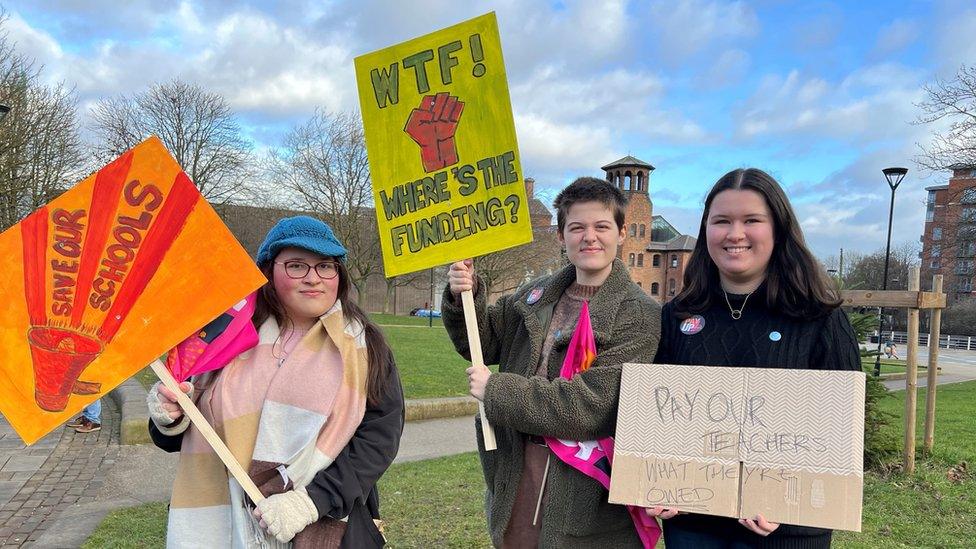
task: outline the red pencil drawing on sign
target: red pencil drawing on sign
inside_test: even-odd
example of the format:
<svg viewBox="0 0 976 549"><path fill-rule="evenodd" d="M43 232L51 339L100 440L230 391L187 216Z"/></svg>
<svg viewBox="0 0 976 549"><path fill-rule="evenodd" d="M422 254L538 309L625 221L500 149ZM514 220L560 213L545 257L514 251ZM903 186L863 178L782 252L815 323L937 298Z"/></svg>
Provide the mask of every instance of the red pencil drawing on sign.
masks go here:
<svg viewBox="0 0 976 549"><path fill-rule="evenodd" d="M180 173L167 196L156 185L127 179L133 156L131 152L99 170L89 209L70 210L41 208L26 218L22 225L25 294L30 324L27 335L33 363L36 404L43 410L57 412L65 410L70 394L94 394L100 392L100 384L78 380L81 373L101 354L106 344L110 343L138 297L152 278L166 252L180 231L200 195L185 174ZM98 327L83 323L85 312L106 312ZM137 208L137 215L123 215L117 211L123 201L130 208ZM48 287L52 288L51 295L45 295Z"/></svg>
<svg viewBox="0 0 976 549"><path fill-rule="evenodd" d="M412 110L403 130L421 147L421 157L425 172L434 172L457 163L458 157L454 137L464 105L462 101L446 92L424 96L419 107Z"/></svg>

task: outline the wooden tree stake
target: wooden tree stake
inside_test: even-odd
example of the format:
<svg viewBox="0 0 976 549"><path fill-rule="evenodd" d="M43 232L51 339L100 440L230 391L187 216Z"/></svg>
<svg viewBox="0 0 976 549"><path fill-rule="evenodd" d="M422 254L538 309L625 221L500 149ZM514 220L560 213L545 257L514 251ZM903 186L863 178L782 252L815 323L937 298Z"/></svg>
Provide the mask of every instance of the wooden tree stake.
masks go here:
<svg viewBox="0 0 976 549"><path fill-rule="evenodd" d="M908 341L907 346L905 424L904 457L904 472L909 475L914 471L915 461L916 409L917 397L917 354L919 327L919 308L909 308L908 315ZM909 279L909 291L918 292L920 288L920 271L918 267L914 267L910 270Z"/></svg>
<svg viewBox="0 0 976 549"><path fill-rule="evenodd" d="M941 328L941 309L933 309L930 315L930 332L928 352L927 390L926 401L926 410L924 432L924 448L927 453L932 452L934 441L935 409L936 403L939 343ZM932 292L938 294L942 292L943 282L943 275L934 275L933 280Z"/></svg>

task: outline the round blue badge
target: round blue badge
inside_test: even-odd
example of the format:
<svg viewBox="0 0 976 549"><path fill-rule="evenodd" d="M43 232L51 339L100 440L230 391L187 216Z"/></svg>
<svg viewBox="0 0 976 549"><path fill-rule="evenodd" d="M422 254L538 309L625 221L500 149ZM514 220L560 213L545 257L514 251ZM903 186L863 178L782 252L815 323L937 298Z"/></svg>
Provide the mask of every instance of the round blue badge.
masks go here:
<svg viewBox="0 0 976 549"><path fill-rule="evenodd" d="M684 320L680 325L680 331L686 335L693 335L699 333L704 328L705 322L704 318L699 315L695 315Z"/></svg>
<svg viewBox="0 0 976 549"><path fill-rule="evenodd" d="M769 335L769 339L774 342L778 342L782 339L782 335L777 331L772 331Z"/></svg>

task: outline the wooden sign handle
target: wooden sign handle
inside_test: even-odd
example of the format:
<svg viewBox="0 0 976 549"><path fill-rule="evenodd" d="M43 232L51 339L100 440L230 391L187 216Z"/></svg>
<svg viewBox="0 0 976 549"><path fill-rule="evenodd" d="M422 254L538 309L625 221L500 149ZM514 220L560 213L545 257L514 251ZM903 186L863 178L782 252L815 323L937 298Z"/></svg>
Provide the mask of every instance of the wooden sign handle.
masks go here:
<svg viewBox="0 0 976 549"><path fill-rule="evenodd" d="M204 437L220 458L227 469L234 477L255 504L263 500L263 495L212 427L192 401L179 388L178 384L164 364L160 360L156 359L149 365L166 387L172 391L177 397L178 402L193 424Z"/></svg>
<svg viewBox="0 0 976 549"><path fill-rule="evenodd" d="M461 295L472 365L478 367L485 367L478 328L477 317L472 290L464 290ZM487 419L483 402L478 402L484 444L485 450L490 451L497 449L497 445L494 431Z"/></svg>

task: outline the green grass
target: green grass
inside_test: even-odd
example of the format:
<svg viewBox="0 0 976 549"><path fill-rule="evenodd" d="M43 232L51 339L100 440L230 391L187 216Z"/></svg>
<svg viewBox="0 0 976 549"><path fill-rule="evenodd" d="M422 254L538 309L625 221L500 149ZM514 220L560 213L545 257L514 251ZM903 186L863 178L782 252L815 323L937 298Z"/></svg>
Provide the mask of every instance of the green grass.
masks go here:
<svg viewBox="0 0 976 549"><path fill-rule="evenodd" d="M484 482L477 454L470 453L424 461L394 465L379 483L383 517L386 522L385 532L390 548L458 547L471 548L491 546L487 531L483 504Z"/></svg>
<svg viewBox="0 0 976 549"><path fill-rule="evenodd" d="M386 326L382 328L394 352L404 389L405 397L409 399L458 396L468 395L468 385L465 369L471 364L457 354L443 326L431 328L399 327Z"/></svg>
<svg viewBox="0 0 976 549"><path fill-rule="evenodd" d="M959 482L950 481L948 473L961 462L976 464L976 382L938 386L936 428L932 456L921 455L926 389L919 389L917 404L917 445L919 449L915 473L909 476L899 473L897 467L887 474L870 472L865 474L863 533L839 532L835 533L835 546L857 548L896 547L971 547L976 539L976 475L971 464L966 479ZM904 391L899 391L894 397L883 401L881 406L898 417L887 427L902 440L904 417Z"/></svg>
<svg viewBox="0 0 976 549"><path fill-rule="evenodd" d="M884 359L881 362L881 374L896 373L905 373L907 368L905 361L900 361ZM872 357L862 359L862 367L865 372L870 373L874 373L875 363L873 356ZM927 364L919 363L917 366L919 371L927 370Z"/></svg>
<svg viewBox="0 0 976 549"><path fill-rule="evenodd" d="M165 542L167 503L157 502L113 511L106 516L81 548L85 549L165 547Z"/></svg>

